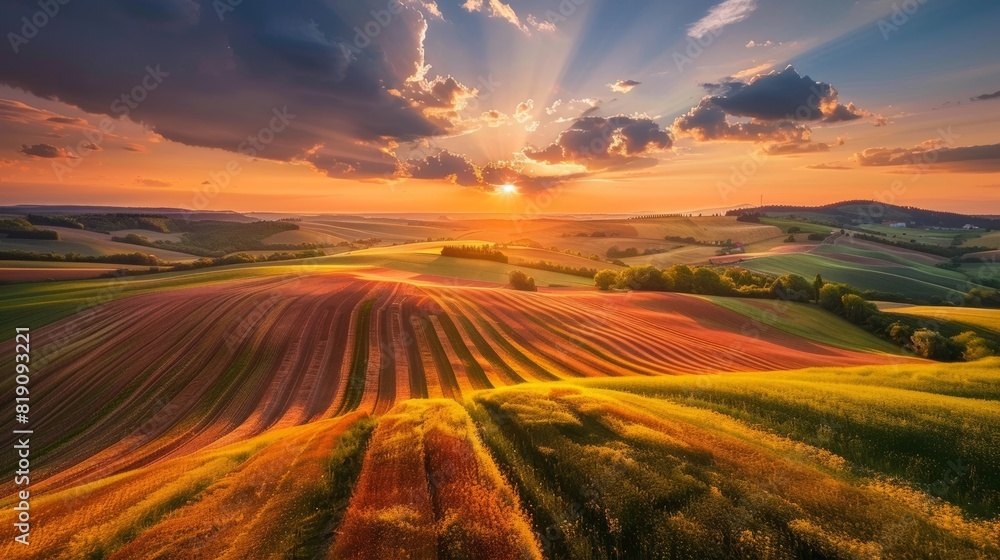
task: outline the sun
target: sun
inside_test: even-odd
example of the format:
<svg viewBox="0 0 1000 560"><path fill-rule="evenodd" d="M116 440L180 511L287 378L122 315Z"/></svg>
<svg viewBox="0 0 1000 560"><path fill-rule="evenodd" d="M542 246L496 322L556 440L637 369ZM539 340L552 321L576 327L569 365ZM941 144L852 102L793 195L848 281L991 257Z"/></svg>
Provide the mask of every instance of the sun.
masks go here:
<svg viewBox="0 0 1000 560"><path fill-rule="evenodd" d="M511 184L505 184L500 187L500 192L506 195L510 195L517 194L518 189L515 185Z"/></svg>

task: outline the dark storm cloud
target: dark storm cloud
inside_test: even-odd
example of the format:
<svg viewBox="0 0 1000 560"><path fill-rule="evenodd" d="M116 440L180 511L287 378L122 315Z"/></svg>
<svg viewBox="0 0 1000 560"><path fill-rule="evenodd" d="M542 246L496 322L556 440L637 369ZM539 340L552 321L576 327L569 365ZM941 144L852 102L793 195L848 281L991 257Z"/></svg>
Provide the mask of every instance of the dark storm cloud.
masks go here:
<svg viewBox="0 0 1000 560"><path fill-rule="evenodd" d="M385 146L447 133L452 124L450 108L475 92L450 78L424 79L423 39L426 29L426 2L371 0L327 3L299 0L244 2L218 13L212 0L96 0L86 6L69 6L16 54L10 49L0 49L0 82L72 104L92 113L141 121L166 138L186 144L234 151L249 138L258 137L270 124L273 110L286 110L297 117L282 130L265 133L270 139L256 156L287 161L304 160L331 174L380 173L396 164L383 156ZM4 21L18 21L23 12L21 3L9 2L0 5ZM370 150L351 149L341 154L341 146L361 144Z"/></svg>
<svg viewBox="0 0 1000 560"><path fill-rule="evenodd" d="M42 143L44 144L22 145L18 152L27 156L50 159L72 157L71 154L62 148Z"/></svg>
<svg viewBox="0 0 1000 560"><path fill-rule="evenodd" d="M996 99L1000 98L1000 91L989 94L984 94L970 98L972 99L970 100L977 101Z"/></svg>
<svg viewBox="0 0 1000 560"><path fill-rule="evenodd" d="M68 124L80 126L87 126L88 124L86 120L80 118L70 117L57 116L45 119L49 122L60 124Z"/></svg>
<svg viewBox="0 0 1000 560"><path fill-rule="evenodd" d="M112 5L122 13L137 19L157 24L183 24L192 25L198 22L201 14L201 6L195 0L112 0Z"/></svg>
<svg viewBox="0 0 1000 560"><path fill-rule="evenodd" d="M524 155L535 161L553 164L562 163L577 163L593 167L606 167L624 163L631 159L654 152L665 150L672 146L672 140L667 132L651 119L617 116L609 118L590 116L578 119L551 144L541 148L527 148L523 151Z"/></svg>

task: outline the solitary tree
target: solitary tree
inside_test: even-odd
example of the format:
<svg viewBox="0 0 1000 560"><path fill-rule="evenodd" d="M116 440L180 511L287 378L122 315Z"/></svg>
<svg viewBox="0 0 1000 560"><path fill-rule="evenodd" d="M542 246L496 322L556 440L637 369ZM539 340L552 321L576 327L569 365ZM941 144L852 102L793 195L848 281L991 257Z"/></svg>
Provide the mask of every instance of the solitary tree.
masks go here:
<svg viewBox="0 0 1000 560"><path fill-rule="evenodd" d="M523 272L519 270L513 270L509 272L509 280L512 287L517 290L526 291L538 291L533 277L528 276Z"/></svg>
<svg viewBox="0 0 1000 560"><path fill-rule="evenodd" d="M824 285L824 282L820 274L816 274L812 285L814 294L814 299L818 305L820 291Z"/></svg>

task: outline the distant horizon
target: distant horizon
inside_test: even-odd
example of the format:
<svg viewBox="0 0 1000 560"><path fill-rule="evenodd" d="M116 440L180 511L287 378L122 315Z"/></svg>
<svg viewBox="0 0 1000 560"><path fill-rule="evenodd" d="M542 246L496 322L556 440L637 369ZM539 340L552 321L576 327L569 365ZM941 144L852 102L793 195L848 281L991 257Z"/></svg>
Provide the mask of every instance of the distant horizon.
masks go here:
<svg viewBox="0 0 1000 560"><path fill-rule="evenodd" d="M435 210L403 211L357 210L319 211L315 210L303 211L281 210L194 209L175 206L157 206L106 204L35 204L29 203L0 205L0 209L5 208L114 208L144 210L174 210L191 213L230 213L243 215L266 214L289 215L457 215L505 215L536 219L555 218L562 216L619 216L722 214L732 210L750 208L784 207L821 208L856 201L870 202L874 204L885 204L876 200L852 199L842 199L837 201L815 204L767 203L762 206L753 204L742 204L718 208L699 208L687 210L645 210L610 212L569 212L493 211L457 211ZM964 212L914 205L900 205L890 204L888 205L986 218L1000 217L1000 208L994 213Z"/></svg>

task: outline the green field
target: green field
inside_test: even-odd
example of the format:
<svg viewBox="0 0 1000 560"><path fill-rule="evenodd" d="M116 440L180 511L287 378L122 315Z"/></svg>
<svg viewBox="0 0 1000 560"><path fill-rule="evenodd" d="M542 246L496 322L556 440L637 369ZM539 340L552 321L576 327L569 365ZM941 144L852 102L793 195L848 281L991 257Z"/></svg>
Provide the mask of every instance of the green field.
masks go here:
<svg viewBox="0 0 1000 560"><path fill-rule="evenodd" d="M933 320L954 322L989 331L1000 336L1000 310L996 309L967 308L922 306L905 306L903 307L893 307L886 310L886 312L917 316Z"/></svg>
<svg viewBox="0 0 1000 560"><path fill-rule="evenodd" d="M864 225L859 227L862 231L886 234L886 238L890 240L907 242L914 239L919 243L944 247L951 246L957 236L961 236L964 245L990 246L979 242L982 232L950 229L944 230L928 230L912 228L897 228L881 225Z"/></svg>
<svg viewBox="0 0 1000 560"><path fill-rule="evenodd" d="M744 315L769 327L824 344L845 349L880 352L897 355L902 353L899 347L863 330L843 319L811 304L710 296L701 296L721 306Z"/></svg>
<svg viewBox="0 0 1000 560"><path fill-rule="evenodd" d="M799 227L802 234L817 233L828 234L832 231L841 229L839 227L789 219L779 218L761 218L761 223L774 226L780 228L783 233L787 233L790 227Z"/></svg>
<svg viewBox="0 0 1000 560"><path fill-rule="evenodd" d="M894 265L887 261L885 265L854 263L817 254L790 254L761 257L745 261L742 266L751 270L772 275L795 274L812 279L818 272L827 281L849 284L860 290L874 290L896 293L912 298L925 300L933 296L961 301L962 294L971 287L966 276L960 273L914 263L910 266ZM818 251L832 251L849 252L854 250L822 245Z"/></svg>

